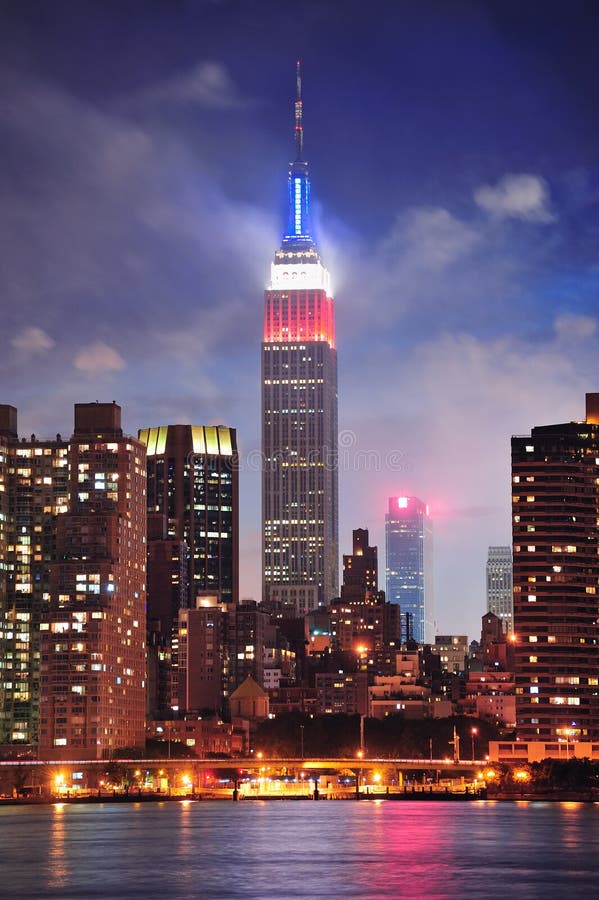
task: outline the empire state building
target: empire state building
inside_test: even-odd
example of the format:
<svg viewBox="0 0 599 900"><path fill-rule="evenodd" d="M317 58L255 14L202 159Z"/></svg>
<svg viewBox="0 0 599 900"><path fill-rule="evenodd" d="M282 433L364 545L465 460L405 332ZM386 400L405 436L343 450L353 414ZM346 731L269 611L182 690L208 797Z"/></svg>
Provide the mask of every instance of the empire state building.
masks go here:
<svg viewBox="0 0 599 900"><path fill-rule="evenodd" d="M310 185L308 167L303 155L302 100L300 66L298 62L295 110L295 160L290 166L288 180L289 223L271 267L270 284L265 292L264 335L262 346L262 435L263 599L282 608L285 613L299 615L338 596L337 360L335 346L334 309L329 276L312 236L310 220Z"/></svg>

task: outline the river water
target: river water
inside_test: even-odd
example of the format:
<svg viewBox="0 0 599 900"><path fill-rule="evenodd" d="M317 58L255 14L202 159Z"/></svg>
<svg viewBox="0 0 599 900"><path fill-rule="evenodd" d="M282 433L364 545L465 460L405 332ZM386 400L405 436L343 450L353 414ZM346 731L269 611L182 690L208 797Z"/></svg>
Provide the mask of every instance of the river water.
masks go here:
<svg viewBox="0 0 599 900"><path fill-rule="evenodd" d="M188 802L29 806L0 808L0 896L8 898L63 898L115 900L180 900L190 898L330 898L524 898L599 897L599 804L528 802L305 801Z"/></svg>

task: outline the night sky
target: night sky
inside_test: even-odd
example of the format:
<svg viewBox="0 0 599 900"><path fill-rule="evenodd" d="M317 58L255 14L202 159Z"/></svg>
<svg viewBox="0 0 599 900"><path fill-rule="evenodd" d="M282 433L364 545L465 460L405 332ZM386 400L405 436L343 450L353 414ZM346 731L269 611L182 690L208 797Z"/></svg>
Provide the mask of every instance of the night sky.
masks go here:
<svg viewBox="0 0 599 900"><path fill-rule="evenodd" d="M341 452L340 552L350 552L352 528L368 527L379 553L384 588L384 513L391 494L415 494L430 503L435 529L436 630L478 637L485 600L484 569L488 544L510 543L510 436L533 426L583 417L585 391L599 391L598 291L599 287L599 7L596 2L337 0L112 1L4 0L0 7L0 179L1 401L18 406L20 434L71 434L73 402L115 400L122 405L125 430L176 422L224 423L237 428L241 451L241 595L259 598L260 482L256 460L260 444L259 352L264 287L284 228L287 166L293 155L294 66L299 56L303 66L305 153L310 163L318 242L333 279L337 318Z"/></svg>

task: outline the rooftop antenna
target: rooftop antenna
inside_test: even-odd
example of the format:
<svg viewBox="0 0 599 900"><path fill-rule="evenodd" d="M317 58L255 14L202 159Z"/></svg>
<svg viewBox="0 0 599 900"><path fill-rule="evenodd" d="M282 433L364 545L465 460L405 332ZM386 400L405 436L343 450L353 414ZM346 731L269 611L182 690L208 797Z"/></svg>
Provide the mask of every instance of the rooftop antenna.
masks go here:
<svg viewBox="0 0 599 900"><path fill-rule="evenodd" d="M302 93L301 70L301 63L299 59L296 63L296 89L295 112L295 133L296 155L296 161L303 161L303 136L302 113Z"/></svg>

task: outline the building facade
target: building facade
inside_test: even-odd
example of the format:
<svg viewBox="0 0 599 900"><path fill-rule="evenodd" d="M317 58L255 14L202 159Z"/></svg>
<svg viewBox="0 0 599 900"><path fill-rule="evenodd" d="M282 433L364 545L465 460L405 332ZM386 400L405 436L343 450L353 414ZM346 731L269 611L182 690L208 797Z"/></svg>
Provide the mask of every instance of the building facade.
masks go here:
<svg viewBox="0 0 599 900"><path fill-rule="evenodd" d="M3 404L0 408L0 743L35 744L38 740L41 659L40 626L50 600L50 568L56 557L56 522L59 515L67 510L68 443L57 435L56 440L17 439L17 409Z"/></svg>
<svg viewBox="0 0 599 900"><path fill-rule="evenodd" d="M486 567L486 590L487 612L493 613L501 620L503 629L506 634L511 634L513 630L513 596L512 573L512 551L510 546L489 546Z"/></svg>
<svg viewBox="0 0 599 900"><path fill-rule="evenodd" d="M49 604L41 623L41 680L39 754L41 759L108 759L116 750L145 746L146 640L146 471L145 446L122 433L120 407L115 404L75 404L75 429L68 448L68 509L56 520L56 560L51 564Z"/></svg>
<svg viewBox="0 0 599 900"><path fill-rule="evenodd" d="M512 482L514 602L514 640L517 730L522 741L551 741L567 745L573 741L599 740L599 529L599 394L586 394L586 420L533 428L529 436L512 438Z"/></svg>
<svg viewBox="0 0 599 900"><path fill-rule="evenodd" d="M302 99L298 64L298 89L295 107L296 158L289 170L289 224L271 267L270 283L265 293L264 338L262 345L262 439L263 599L269 602L272 586L318 586L318 603L328 603L338 592L337 359L335 347L334 307L328 274L312 236L310 221L310 181L303 155Z"/></svg>
<svg viewBox="0 0 599 900"><path fill-rule="evenodd" d="M225 604L221 604L216 597L200 599L195 609L182 609L179 613L177 638L174 649L173 709L182 713L223 713L225 700L228 693L228 672L229 656L226 642L227 608Z"/></svg>
<svg viewBox="0 0 599 900"><path fill-rule="evenodd" d="M386 550L386 597L389 602L399 604L402 615L402 637L404 641L413 640L419 643L431 643L434 627L432 554L432 524L427 505L417 497L390 497L385 522Z"/></svg>
<svg viewBox="0 0 599 900"><path fill-rule="evenodd" d="M355 529L352 534L353 541L352 554L343 554L343 582L341 588L341 600L347 603L358 602L364 602L367 595L374 596L378 590L378 551L376 546L369 546L369 534L367 529Z"/></svg>
<svg viewBox="0 0 599 900"><path fill-rule="evenodd" d="M186 543L188 559L185 602L194 609L197 594L218 593L222 602L237 602L239 573L238 498L238 455L235 429L223 426L170 425L139 430L139 438L147 449L148 515L160 515L166 518L166 538ZM149 597L150 606L154 605L154 597Z"/></svg>

